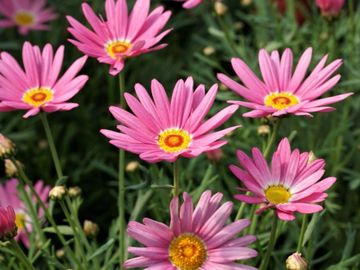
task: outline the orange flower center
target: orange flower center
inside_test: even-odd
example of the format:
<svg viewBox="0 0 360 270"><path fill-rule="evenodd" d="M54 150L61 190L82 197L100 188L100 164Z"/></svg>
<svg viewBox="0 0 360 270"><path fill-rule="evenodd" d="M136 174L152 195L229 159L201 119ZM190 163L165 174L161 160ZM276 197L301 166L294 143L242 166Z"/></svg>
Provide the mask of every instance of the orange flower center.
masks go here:
<svg viewBox="0 0 360 270"><path fill-rule="evenodd" d="M126 41L113 41L111 42L110 42L105 45L105 49L107 53L111 58L116 59L117 59L123 56L132 46L132 45L130 42Z"/></svg>
<svg viewBox="0 0 360 270"><path fill-rule="evenodd" d="M166 152L171 153L178 152L187 148L188 148L191 142L191 138L190 134L186 131L181 129L171 128L173 129L167 129L161 132L157 138L157 142L160 148Z"/></svg>
<svg viewBox="0 0 360 270"><path fill-rule="evenodd" d="M169 259L176 268L180 270L197 270L201 268L207 258L207 250L205 245L203 241L197 236L189 233L185 233L177 237L171 241L169 248Z"/></svg>
<svg viewBox="0 0 360 270"><path fill-rule="evenodd" d="M17 25L24 26L29 26L33 24L35 19L33 14L27 11L20 11L16 13L15 18L14 18Z"/></svg>
<svg viewBox="0 0 360 270"><path fill-rule="evenodd" d="M299 101L298 97L297 97L291 93L287 92L282 92L278 93L274 92L267 95L264 100L265 105L269 107L273 107L273 108L278 110L282 110L295 105L299 103Z"/></svg>
<svg viewBox="0 0 360 270"><path fill-rule="evenodd" d="M39 107L53 100L53 92L54 91L49 88L43 87L39 87L41 88L33 88L26 91L23 95L22 100L26 103L34 107Z"/></svg>

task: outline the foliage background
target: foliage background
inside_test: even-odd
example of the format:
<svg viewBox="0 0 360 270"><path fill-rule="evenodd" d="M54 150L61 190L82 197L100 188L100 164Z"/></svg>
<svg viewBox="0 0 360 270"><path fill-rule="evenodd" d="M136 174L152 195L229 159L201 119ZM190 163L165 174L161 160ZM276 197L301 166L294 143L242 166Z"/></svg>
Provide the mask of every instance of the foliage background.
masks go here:
<svg viewBox="0 0 360 270"><path fill-rule="evenodd" d="M355 92L354 96L337 105L338 111L325 114L317 113L314 118L293 117L285 119L278 137L289 136L295 146L304 151L313 151L317 157L325 158L327 162L327 175L339 178L326 202L326 211L318 215L313 215L306 237L305 257L311 262L311 269L360 269L360 214L359 210L360 202L359 118L360 102L357 94L360 84L360 6L358 1L348 1L340 16L331 20L322 17L312 1L308 1L310 9L303 10L305 19L303 25L298 25L293 12L298 1L288 0L289 8L283 15L279 13L272 1L254 0L247 6L239 0L227 0L228 12L223 16L216 15L213 8L213 1L205 0L204 4L193 10L183 10L180 3L168 1L153 1L155 6L160 2L173 11L173 16L168 26L175 29L165 39L169 46L163 50L129 60L125 69L127 91L133 92L134 83L139 82L149 87L151 79L156 78L171 90L177 79L191 75L198 84L203 83L208 87L217 82L216 73L223 72L234 75L229 62L232 57L242 57L258 74L257 55L259 48L283 50L288 47L292 49L296 59L308 47L314 48L312 68L323 54L329 53L329 61L338 58L345 59L340 71L343 80L329 93ZM118 79L107 74L108 67L99 63L94 59L89 59L82 73L90 75L90 79L86 86L73 100L81 105L73 111L51 114L49 118L65 174L69 176L67 184L80 186L83 191L83 202L80 213L80 219L91 219L100 225L100 234L97 240L101 243L106 241L112 220L117 216L116 197L117 187L117 152L98 131L102 128L114 129L115 123L108 110L109 105L117 104L119 98ZM235 162L235 149L249 151L253 146L263 147L266 137L258 135L257 129L264 121L241 118L242 108L225 125L242 124L243 128L239 129L228 138L229 144L224 147L224 159L217 163L209 162L205 155L189 160L182 160L182 191L191 191L195 201L204 189L224 192L227 200L232 200L232 195L237 193L238 182L228 171L227 166ZM140 161L141 165L139 170L127 173L127 218L140 220L145 216L168 222L169 189L155 187L171 183L171 165L165 163L150 165ZM55 185L55 174L40 119L36 117L24 121L21 112L0 113L0 131L16 142L21 159L32 179L44 179L48 184ZM66 44L66 67L81 55L74 46L66 41L69 36L65 14L84 21L80 8L81 0L66 1L52 0L51 4L61 16L52 23L50 32L31 32L27 37L19 36L15 29L0 29L0 50L8 51L19 59L22 45L26 39L41 46L48 42L56 46ZM284 269L284 261L295 249L300 226L300 218L293 222L282 224L282 229L270 269ZM269 231L269 215L260 216L255 232L259 238L257 248L266 247L267 233L256 233ZM221 87L213 113L225 106L225 100L238 98L234 93ZM88 1L98 13L104 14L102 0ZM216 49L212 55L205 55L203 51L208 45ZM136 156L127 153L128 162L137 160ZM234 218L241 202L235 202ZM250 215L250 205L245 212L245 216ZM63 219L59 212L57 220Z"/></svg>

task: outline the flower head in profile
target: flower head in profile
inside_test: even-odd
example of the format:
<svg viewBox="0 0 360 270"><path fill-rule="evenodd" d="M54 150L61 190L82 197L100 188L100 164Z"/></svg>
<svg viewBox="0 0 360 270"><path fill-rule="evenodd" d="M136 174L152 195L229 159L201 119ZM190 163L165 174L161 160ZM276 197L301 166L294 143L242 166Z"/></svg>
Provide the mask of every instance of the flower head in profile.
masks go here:
<svg viewBox="0 0 360 270"><path fill-rule="evenodd" d="M217 92L217 85L212 86L206 95L204 85L199 86L194 90L194 85L193 80L190 76L186 81L180 80L176 83L170 102L163 86L158 81L153 80L151 86L152 98L141 84L135 84L135 89L138 99L128 93L125 93L125 98L129 107L133 113L129 113L123 109L114 106L110 107L110 111L113 115L121 124L117 126L120 132L116 132L108 130L101 130L101 133L110 139L110 143L117 147L136 154L139 154L141 159L151 162L167 161L173 162L180 156L191 158L199 155L210 150L218 149L227 142L220 139L225 135L238 127L238 126L231 127L217 132L211 132L216 128L222 124L237 110L238 106L234 105L228 106L206 121L204 119L214 103Z"/></svg>
<svg viewBox="0 0 360 270"><path fill-rule="evenodd" d="M171 221L170 226L147 218L143 219L143 224L133 221L128 224L128 235L144 245L144 247L129 247L128 251L138 257L127 260L124 265L126 269L133 268L141 268L148 269L149 266L154 269L191 270L203 269L203 270L226 269L242 269L253 270L257 268L237 263L236 261L252 258L257 256L257 252L247 246L256 240L255 236L248 235L237 238L237 235L250 224L250 220L244 219L238 220L225 226L233 207L233 202L227 202L221 205L222 193L217 193L213 196L209 190L202 194L195 210L190 196L186 193L183 194L184 201L179 211L178 198L176 197L171 201L170 208Z"/></svg>
<svg viewBox="0 0 360 270"><path fill-rule="evenodd" d="M180 2L184 2L183 7L187 9L191 9L194 8L202 3L203 0L174 0Z"/></svg>
<svg viewBox="0 0 360 270"><path fill-rule="evenodd" d="M46 7L46 0L0 0L0 14L6 18L0 20L0 27L4 28L13 27L18 27L20 34L28 34L29 30L48 30L46 23L58 17L54 12L52 8Z"/></svg>
<svg viewBox="0 0 360 270"><path fill-rule="evenodd" d="M89 77L85 75L76 76L85 63L87 57L85 56L75 61L69 68L64 75L59 78L59 74L62 66L64 54L64 48L62 45L54 54L52 46L48 43L44 48L42 52L38 46L32 46L29 42L25 42L22 51L24 70L10 54L3 52L0 55L0 111L28 110L24 117L25 118L38 114L42 110L46 112L52 112L62 110L71 110L79 105L75 103L66 102L81 90Z"/></svg>
<svg viewBox="0 0 360 270"><path fill-rule="evenodd" d="M316 5L320 8L323 15L326 16L336 16L339 14L345 3L345 0L316 0Z"/></svg>
<svg viewBox="0 0 360 270"><path fill-rule="evenodd" d="M17 227L15 222L15 218L16 219L14 210L11 206L3 207L0 206L0 241L7 241L15 237L17 233Z"/></svg>
<svg viewBox="0 0 360 270"><path fill-rule="evenodd" d="M18 183L18 179L11 179L6 182L0 186L0 206L11 205L14 210L15 222L18 229L18 233L15 239L17 240L21 240L25 246L29 247L29 240L26 231L32 233L32 223L30 217L30 209L27 208L22 200L19 192L17 189ZM50 187L45 185L43 181L40 180L35 183L34 188L40 197L43 202L47 205L49 191ZM38 216L40 219L44 216L43 209L39 208L38 211ZM35 206L36 204L36 198L33 196L32 200Z"/></svg>
<svg viewBox="0 0 360 270"><path fill-rule="evenodd" d="M235 195L236 199L252 204L267 204L257 211L259 213L268 208L274 208L279 218L283 220L291 220L295 219L294 212L299 212L303 214L315 213L320 211L324 208L318 204L326 199L327 195L325 191L331 187L337 179L334 177L329 177L320 181L325 172L324 168L325 164L324 160L319 159L309 162L309 152L300 153L298 149L291 151L290 145L288 139L284 138L280 143L277 150L272 157L271 166L269 166L258 148L253 148L252 153L252 159L239 149L236 154L242 168L232 165L229 167L232 172L244 185L246 190L252 193L252 195Z"/></svg>
<svg viewBox="0 0 360 270"><path fill-rule="evenodd" d="M105 0L106 21L101 17L97 17L91 7L86 3L82 3L82 9L85 17L91 26L93 30L90 30L70 16L66 16L71 26L68 29L75 39L68 40L80 49L79 50L85 54L97 58L99 62L111 65L109 73L112 75L118 74L123 68L126 59L163 48L166 44L157 45L163 37L168 34L170 30L159 33L170 18L171 13L168 11L164 12L164 7L159 7L150 12L150 0L136 0L132 12L128 15L127 0Z"/></svg>
<svg viewBox="0 0 360 270"><path fill-rule="evenodd" d="M326 98L318 98L335 86L340 79L340 74L330 77L341 65L342 61L338 59L326 66L325 65L328 56L324 56L306 79L304 79L312 57L312 49L308 48L301 57L296 67L294 72L292 71L293 63L293 55L290 49L286 49L280 58L279 51L273 51L270 56L263 48L259 53L259 64L264 82L260 80L241 59L233 58L231 62L234 69L243 84L243 86L223 74L218 74L218 79L246 100L247 101L229 101L232 103L238 104L253 110L246 113L242 116L257 118L271 115L277 117L292 114L302 116L310 116L314 112L326 112L334 110L329 104L338 102L353 94L348 93Z"/></svg>

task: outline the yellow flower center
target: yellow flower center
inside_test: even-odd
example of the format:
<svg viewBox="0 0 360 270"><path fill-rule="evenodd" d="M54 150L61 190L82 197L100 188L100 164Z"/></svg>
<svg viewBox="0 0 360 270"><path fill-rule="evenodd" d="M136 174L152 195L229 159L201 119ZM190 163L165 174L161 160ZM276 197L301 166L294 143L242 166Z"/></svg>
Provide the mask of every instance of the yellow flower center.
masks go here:
<svg viewBox="0 0 360 270"><path fill-rule="evenodd" d="M278 110L282 110L297 104L299 103L299 99L294 95L292 93L286 92L282 92L278 93L272 93L267 95L264 100L265 105L269 107L273 107L273 108Z"/></svg>
<svg viewBox="0 0 360 270"><path fill-rule="evenodd" d="M16 13L15 18L14 18L17 25L24 26L29 26L33 24L35 19L33 14L27 11L20 11Z"/></svg>
<svg viewBox="0 0 360 270"><path fill-rule="evenodd" d="M291 193L285 188L281 185L276 185L278 186L271 186L265 190L265 195L268 201L273 204L278 204L287 203L289 200L291 196Z"/></svg>
<svg viewBox="0 0 360 270"><path fill-rule="evenodd" d="M39 88L33 88L26 91L23 95L22 100L26 103L34 107L39 107L53 100L53 91L49 88L41 87Z"/></svg>
<svg viewBox="0 0 360 270"><path fill-rule="evenodd" d="M25 228L26 216L24 213L16 213L15 219L15 223L18 229L19 230L23 230Z"/></svg>
<svg viewBox="0 0 360 270"><path fill-rule="evenodd" d="M170 244L169 251L169 259L174 266L181 270L196 270L200 269L202 265L203 265L207 258L207 251L205 246L203 242L200 238L195 235L189 233L185 233L172 240Z"/></svg>
<svg viewBox="0 0 360 270"><path fill-rule="evenodd" d="M157 142L160 148L166 152L171 153L178 152L187 148L188 148L191 142L191 138L190 134L186 131L181 129L171 128L172 129L167 129L161 132L157 138Z"/></svg>
<svg viewBox="0 0 360 270"><path fill-rule="evenodd" d="M123 54L127 52L132 46L132 45L130 42L126 41L114 41L110 42L105 45L105 49L107 53L111 58L116 59L120 58Z"/></svg>

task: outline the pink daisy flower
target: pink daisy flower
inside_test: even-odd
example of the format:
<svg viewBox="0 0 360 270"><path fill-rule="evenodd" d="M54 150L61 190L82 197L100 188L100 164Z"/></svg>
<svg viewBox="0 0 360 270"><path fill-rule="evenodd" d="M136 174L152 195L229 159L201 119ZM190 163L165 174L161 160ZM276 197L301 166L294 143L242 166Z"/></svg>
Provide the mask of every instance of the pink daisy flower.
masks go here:
<svg viewBox="0 0 360 270"><path fill-rule="evenodd" d="M320 211L324 208L316 203L323 202L328 195L324 192L331 187L337 179L333 176L319 181L325 172L324 168L325 164L324 160L319 159L309 162L309 152L300 153L298 149L291 151L290 145L288 139L284 138L280 143L277 150L273 155L270 167L258 148L253 148L252 153L252 159L243 152L239 150L237 152L238 159L243 169L231 164L230 169L235 176L245 185L246 190L252 193L252 195L235 195L236 199L252 204L267 204L257 211L259 213L268 208L274 208L279 218L283 220L291 220L295 219L294 212L299 212L303 214L315 213Z"/></svg>
<svg viewBox="0 0 360 270"><path fill-rule="evenodd" d="M31 30L48 30L46 23L57 18L57 14L55 14L52 8L46 8L46 0L0 0L0 14L7 18L0 20L0 27L6 28L10 27L17 26L20 34L27 34Z"/></svg>
<svg viewBox="0 0 360 270"><path fill-rule="evenodd" d="M27 209L23 201L21 200L20 195L17 189L18 183L18 179L10 179L10 180L1 185L0 186L0 205L3 206L11 205L15 212L15 222L18 229L18 233L15 239L17 240L21 240L25 246L29 247L29 240L26 231L30 233L32 232L32 227L31 220L29 214L30 209ZM51 186L44 185L43 181L40 180L35 183L34 188L40 197L43 202L47 205L48 195ZM39 219L42 219L44 214L42 209L38 209L38 215ZM35 197L31 199L36 205L36 199Z"/></svg>
<svg viewBox="0 0 360 270"><path fill-rule="evenodd" d="M14 209L10 206L5 207L7 208L1 207L0 208L0 241L7 241L11 239L16 235L17 231L15 220L15 214Z"/></svg>
<svg viewBox="0 0 360 270"><path fill-rule="evenodd" d="M187 9L191 9L201 4L202 2L202 0L176 0L174 1L184 2L183 7Z"/></svg>
<svg viewBox="0 0 360 270"><path fill-rule="evenodd" d="M256 76L244 62L237 58L232 58L232 66L244 85L239 84L223 74L218 74L219 80L248 101L229 101L251 109L253 110L243 115L245 117L251 117L255 118L269 116L283 116L287 114L291 114L303 116L310 116L314 112L327 112L335 109L326 105L328 105L342 100L353 94L348 93L326 98L319 99L319 97L335 86L340 79L340 75L331 76L341 65L342 61L338 59L326 66L327 55L323 57L308 77L304 80L305 75L310 64L312 56L312 48L308 48L301 57L293 74L292 71L293 55L290 49L286 49L280 59L279 51L273 51L270 56L263 48L259 53L259 64L264 82L258 79Z"/></svg>
<svg viewBox="0 0 360 270"><path fill-rule="evenodd" d="M345 3L345 0L316 0L316 4L321 10L324 16L336 16L339 14Z"/></svg>
<svg viewBox="0 0 360 270"><path fill-rule="evenodd" d="M165 89L157 80L153 80L151 85L152 99L145 88L139 84L135 84L135 89L138 99L128 93L125 93L125 98L130 109L132 110L133 114L114 106L110 107L110 111L113 115L121 124L117 126L120 132L116 132L102 129L100 132L110 139L110 143L121 149L140 155L140 158L149 162L158 162L163 160L173 162L180 156L191 158L197 156L206 151L217 149L228 142L220 140L222 137L240 126L231 127L217 132L210 132L222 124L237 110L238 106L234 105L229 106L219 112L214 116L206 121L204 119L214 103L217 92L217 85L213 85L205 96L205 85L200 85L194 90L194 85L193 80L190 76L186 81L180 80L176 84L170 102L168 99Z"/></svg>
<svg viewBox="0 0 360 270"><path fill-rule="evenodd" d="M149 14L150 6L150 0L137 0L129 16L128 9L126 0L118 0L115 4L115 0L106 0L105 5L106 16L107 20L97 17L91 7L86 3L81 4L84 15L94 31L90 30L70 16L66 16L71 26L67 29L77 40L70 39L69 41L79 48L79 50L85 54L97 58L99 62L111 65L109 73L112 75L116 75L123 69L124 65L125 59L163 48L167 45L165 44L156 45L162 38L168 34L170 30L159 33L170 18L171 12L168 11L164 12L164 7L159 7L155 9Z"/></svg>
<svg viewBox="0 0 360 270"><path fill-rule="evenodd" d="M25 42L23 48L23 52L24 71L19 65L15 59L9 54L3 51L0 55L0 111L24 110L28 110L24 117L25 118L38 114L42 110L46 112L52 112L62 110L71 110L79 105L76 103L68 103L67 101L80 91L88 79L88 76L84 75L76 76L85 63L87 58L86 55L73 63L61 78L58 78L63 61L64 53L64 46L61 46L54 55L51 44L47 44L44 48L42 52L38 46L32 46L29 42Z"/></svg>
<svg viewBox="0 0 360 270"><path fill-rule="evenodd" d="M180 214L178 207L178 198L173 198L170 205L171 224L168 226L162 223L146 218L143 220L143 224L133 221L128 224L128 235L141 243L146 247L129 247L128 251L138 257L127 260L124 264L125 268L133 268L179 270L194 270L235 269L254 270L254 267L236 263L235 260L242 260L252 258L257 256L257 252L247 246L255 241L256 237L251 235L247 235L239 238L236 237L243 229L249 226L250 222L248 219L238 220L230 224L225 226L225 222L229 219L233 206L233 202L227 202L221 205L222 193L216 193L213 197L210 191L206 191L202 195L197 205L194 210L192 201L190 197L187 193L182 194L184 201L180 209Z"/></svg>

